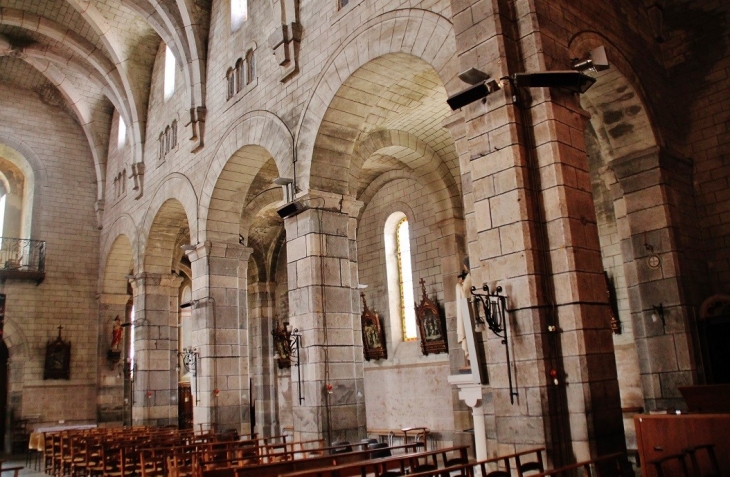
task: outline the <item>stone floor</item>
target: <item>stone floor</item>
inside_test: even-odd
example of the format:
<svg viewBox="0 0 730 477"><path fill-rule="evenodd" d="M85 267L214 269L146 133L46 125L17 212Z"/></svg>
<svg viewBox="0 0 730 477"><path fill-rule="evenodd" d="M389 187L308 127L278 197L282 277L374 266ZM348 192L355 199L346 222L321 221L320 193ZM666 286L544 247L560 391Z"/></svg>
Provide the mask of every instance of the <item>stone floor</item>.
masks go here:
<svg viewBox="0 0 730 477"><path fill-rule="evenodd" d="M2 468L20 466L26 467L18 474L23 477L48 477L41 471L36 469L41 467L36 467L34 461L30 465L26 465L26 455L8 455L3 453L0 457L3 461ZM13 474L3 472L2 477L11 477Z"/></svg>

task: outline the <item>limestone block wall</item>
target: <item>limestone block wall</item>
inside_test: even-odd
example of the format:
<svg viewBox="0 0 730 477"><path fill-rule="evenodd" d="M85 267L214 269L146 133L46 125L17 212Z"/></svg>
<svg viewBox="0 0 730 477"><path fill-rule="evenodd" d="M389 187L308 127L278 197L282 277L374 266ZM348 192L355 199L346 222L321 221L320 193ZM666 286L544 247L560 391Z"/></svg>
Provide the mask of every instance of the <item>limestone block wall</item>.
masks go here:
<svg viewBox="0 0 730 477"><path fill-rule="evenodd" d="M11 370L11 401L16 415L37 417L39 423L76 422L96 420L97 336L97 322L96 281L99 258L99 237L94 208L96 181L88 143L80 126L65 110L42 101L34 94L27 91L0 87L0 152L8 147L24 156L34 170L35 185L32 238L46 241L46 280L38 286L33 282L7 280L0 290L7 295L6 310L5 340L10 350ZM62 337L72 343L70 380L42 380L46 343L58 336L58 326L63 326Z"/></svg>
<svg viewBox="0 0 730 477"><path fill-rule="evenodd" d="M421 293L419 279L424 278L428 296L444 306L443 279L437 242L440 234L433 212L434 206L425 189L414 179L398 179L387 184L378 191L366 206L358 225L358 262L360 282L369 286L364 290L369 308L378 311L386 329L386 338L389 359L365 362L364 374L367 427L371 429L397 429L413 426L426 426L438 435L437 439L451 441L454 428L451 388L447 381L450 370L449 356L445 354L422 356L419 340L404 342L392 332L400 327L400 316L390 316L389 293L400 294L399 290L389 290L386 272L386 261L384 243L384 224L393 212L405 212L409 222L415 300L420 301ZM453 317L449 317L449 329L454 331Z"/></svg>

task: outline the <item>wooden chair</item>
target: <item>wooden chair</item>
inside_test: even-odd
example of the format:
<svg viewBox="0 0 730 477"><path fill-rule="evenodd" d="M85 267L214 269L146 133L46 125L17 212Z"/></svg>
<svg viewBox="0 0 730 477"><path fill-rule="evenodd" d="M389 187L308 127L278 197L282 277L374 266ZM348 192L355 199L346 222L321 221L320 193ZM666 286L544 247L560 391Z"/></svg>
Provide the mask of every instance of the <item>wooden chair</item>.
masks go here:
<svg viewBox="0 0 730 477"><path fill-rule="evenodd" d="M654 466L656 472L658 477L671 476L675 476L690 477L690 475L686 461L687 453L679 453L670 455L651 461L649 464Z"/></svg>
<svg viewBox="0 0 730 477"><path fill-rule="evenodd" d="M686 453L689 457L692 468L693 475L700 477L720 477L721 473L718 461L714 449L715 448L714 444L705 444L692 447L685 450ZM702 472L698 454L705 454L708 467L712 468L710 473Z"/></svg>

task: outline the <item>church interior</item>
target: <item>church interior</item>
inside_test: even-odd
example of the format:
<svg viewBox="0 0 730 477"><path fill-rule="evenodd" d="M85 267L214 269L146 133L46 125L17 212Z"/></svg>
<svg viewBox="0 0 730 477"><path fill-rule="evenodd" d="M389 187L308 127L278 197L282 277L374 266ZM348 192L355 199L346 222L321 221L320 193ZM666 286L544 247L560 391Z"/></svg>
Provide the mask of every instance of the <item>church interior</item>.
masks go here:
<svg viewBox="0 0 730 477"><path fill-rule="evenodd" d="M723 0L316 0L0 0L0 394L2 447L8 452L27 452L28 437L43 430L145 426L332 443L374 439L394 446L420 440L429 450L463 445L473 461L544 448L544 468L558 468L618 452L628 457L637 475L651 475L667 455L707 445L719 470L730 476L730 154L730 2Z"/></svg>

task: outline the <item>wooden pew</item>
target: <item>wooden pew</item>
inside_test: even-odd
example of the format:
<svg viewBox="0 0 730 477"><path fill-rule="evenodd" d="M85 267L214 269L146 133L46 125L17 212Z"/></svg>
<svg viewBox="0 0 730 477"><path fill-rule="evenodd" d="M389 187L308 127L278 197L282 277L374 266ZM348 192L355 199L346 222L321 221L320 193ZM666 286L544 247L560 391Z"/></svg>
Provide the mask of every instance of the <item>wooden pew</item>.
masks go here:
<svg viewBox="0 0 730 477"><path fill-rule="evenodd" d="M451 447L401 455L364 460L358 462L342 463L332 466L314 468L282 474L286 477L354 477L367 475L388 476L404 475L408 473L415 473L421 471L434 470L445 467L448 462L468 462L467 450L468 446ZM448 456L450 454L457 454L456 458ZM437 462L440 455L442 465Z"/></svg>
<svg viewBox="0 0 730 477"><path fill-rule="evenodd" d="M369 460L372 450L360 450L351 452L307 457L307 458L235 467L220 469L202 469L193 477L272 477L284 474L321 468ZM390 447L391 450L402 451L407 453L422 447L422 443L410 443L412 444Z"/></svg>

